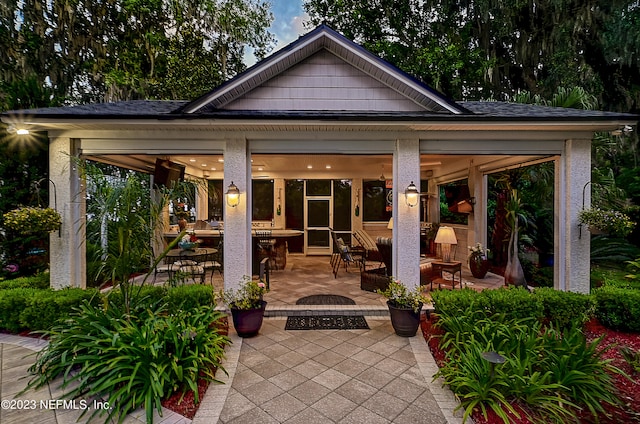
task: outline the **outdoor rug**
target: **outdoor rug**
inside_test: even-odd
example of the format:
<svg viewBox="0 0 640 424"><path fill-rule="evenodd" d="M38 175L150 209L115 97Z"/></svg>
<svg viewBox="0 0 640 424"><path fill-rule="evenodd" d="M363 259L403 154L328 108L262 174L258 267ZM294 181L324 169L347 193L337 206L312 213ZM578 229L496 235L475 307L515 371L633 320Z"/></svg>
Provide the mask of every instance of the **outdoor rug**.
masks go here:
<svg viewBox="0 0 640 424"><path fill-rule="evenodd" d="M355 301L347 297L339 295L323 294L318 295L312 295L301 298L296 301L296 305L354 305L357 303Z"/></svg>
<svg viewBox="0 0 640 424"><path fill-rule="evenodd" d="M340 330L359 329L369 329L367 322L363 316L321 315L323 316L291 316L287 318L285 330L332 330L336 329Z"/></svg>

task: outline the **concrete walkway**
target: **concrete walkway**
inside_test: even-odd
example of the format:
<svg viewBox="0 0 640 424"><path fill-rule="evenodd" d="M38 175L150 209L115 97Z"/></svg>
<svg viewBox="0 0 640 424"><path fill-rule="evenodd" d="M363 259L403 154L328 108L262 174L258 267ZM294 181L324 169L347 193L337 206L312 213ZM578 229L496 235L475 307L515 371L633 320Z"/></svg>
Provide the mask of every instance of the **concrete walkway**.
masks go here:
<svg viewBox="0 0 640 424"><path fill-rule="evenodd" d="M449 390L441 387L441 382L431 380L438 367L419 331L417 337L405 338L394 335L388 316L366 316L370 330L284 330L286 317L265 318L260 334L253 338L241 339L230 329L233 344L227 349L224 366L230 375L217 375L227 384L210 386L193 421L167 410L154 418L154 423L171 424L192 422L197 424L284 423L408 423L445 424L461 422L462 411L452 412L458 404ZM7 404L26 384L27 369L34 361L33 353L43 347L43 342L29 338L0 334L0 399L4 401L0 410L0 424L38 423L43 424L63 424L81 422L82 405L58 405L54 402L51 409L41 408L39 400L62 400L57 381L37 392L31 391L21 396L21 400L38 401L35 409L10 409ZM144 422L144 412L138 411L125 419L128 424Z"/></svg>

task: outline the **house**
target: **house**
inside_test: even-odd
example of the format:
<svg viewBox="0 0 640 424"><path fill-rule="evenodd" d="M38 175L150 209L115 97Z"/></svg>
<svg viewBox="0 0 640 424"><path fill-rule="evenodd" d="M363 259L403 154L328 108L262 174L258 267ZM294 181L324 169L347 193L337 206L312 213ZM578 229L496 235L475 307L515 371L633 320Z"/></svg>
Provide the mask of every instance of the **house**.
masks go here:
<svg viewBox="0 0 640 424"><path fill-rule="evenodd" d="M307 254L329 254L332 247L327 231L332 225L346 233L363 227L373 234L385 232L389 215L393 217L393 261L396 277L406 282L419 281L420 229L425 222L439 222L439 187L464 179L475 204L465 223L457 226L458 257L466 257L466 245L487 241L487 174L519 165L551 161L555 168L554 221L554 284L556 289L589 292L589 237L581 236L577 218L580 210L591 201L583 189L590 181L591 138L596 131L614 131L637 122L637 115L555 108L500 102L454 102L323 25L194 101L132 101L6 112L1 115L2 122L49 133L50 141L50 177L57 187L57 203L63 216L62 237L51 236L51 282L68 281L72 286L85 287L84 203L81 182L70 157L77 155L154 174L156 158L180 164L192 178L215 180L223 193L233 183L241 193L237 207L221 207L218 218L224 220L225 286L234 285L252 271L251 227L303 228L304 234L301 251ZM256 181L267 181L267 193L273 193L266 216L254 217ZM218 214L209 208L210 194L201 192L194 211L198 218L207 220ZM413 183L429 195L417 206L407 204L405 190ZM302 185L301 198L294 201L287 191L296 182ZM383 205L364 204L375 196L386 199ZM299 212L292 212L286 202L299 204Z"/></svg>

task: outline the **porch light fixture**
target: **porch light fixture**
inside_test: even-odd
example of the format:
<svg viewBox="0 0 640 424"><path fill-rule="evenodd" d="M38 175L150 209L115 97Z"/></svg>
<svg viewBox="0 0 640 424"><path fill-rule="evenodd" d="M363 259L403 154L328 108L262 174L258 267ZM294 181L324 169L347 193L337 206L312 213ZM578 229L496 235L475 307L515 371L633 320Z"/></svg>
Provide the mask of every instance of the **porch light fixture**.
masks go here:
<svg viewBox="0 0 640 424"><path fill-rule="evenodd" d="M405 190L405 200L408 206L413 207L414 207L418 204L420 196L420 194L418 190L413 181L409 184L409 185Z"/></svg>
<svg viewBox="0 0 640 424"><path fill-rule="evenodd" d="M240 191L236 185L232 181L228 188L227 192L225 193L227 205L231 207L237 207L239 203Z"/></svg>
<svg viewBox="0 0 640 424"><path fill-rule="evenodd" d="M448 263L451 262L451 244L457 244L457 240L454 231L452 227L445 226L441 226L438 230L435 238L434 243L441 244L442 251L443 261Z"/></svg>

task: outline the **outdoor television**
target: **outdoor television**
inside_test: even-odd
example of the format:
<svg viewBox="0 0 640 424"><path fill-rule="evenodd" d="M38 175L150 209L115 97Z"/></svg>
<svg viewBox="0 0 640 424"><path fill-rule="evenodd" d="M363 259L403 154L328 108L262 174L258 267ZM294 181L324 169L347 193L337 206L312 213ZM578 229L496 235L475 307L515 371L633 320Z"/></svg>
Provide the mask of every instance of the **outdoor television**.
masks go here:
<svg viewBox="0 0 640 424"><path fill-rule="evenodd" d="M154 173L154 185L170 187L174 182L178 182L184 180L185 172L185 166L165 159L158 158L156 161Z"/></svg>

